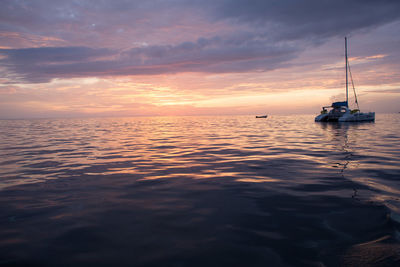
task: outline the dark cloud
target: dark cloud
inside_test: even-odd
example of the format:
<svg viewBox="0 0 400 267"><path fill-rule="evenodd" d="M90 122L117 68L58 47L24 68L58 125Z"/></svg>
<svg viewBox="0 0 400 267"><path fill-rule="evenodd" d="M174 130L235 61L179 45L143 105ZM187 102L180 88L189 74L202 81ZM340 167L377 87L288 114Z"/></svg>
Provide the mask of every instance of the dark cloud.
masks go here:
<svg viewBox="0 0 400 267"><path fill-rule="evenodd" d="M218 7L217 16L239 22L248 23L270 30L269 34L282 39L299 39L313 37L323 38L333 36L341 36L356 31L367 29L371 27L376 27L400 18L400 1L396 0L301 0L227 0L222 2Z"/></svg>
<svg viewBox="0 0 400 267"><path fill-rule="evenodd" d="M31 64L52 63L57 62L68 62L88 60L102 56L108 56L116 53L108 49L96 49L85 47L40 47L38 48L14 49L0 49L0 53L8 57L8 62L12 62L14 64L24 64L28 62Z"/></svg>
<svg viewBox="0 0 400 267"><path fill-rule="evenodd" d="M297 56L306 46L310 39L323 42L327 38L346 34L379 26L400 18L400 1L396 0L266 0L212 0L133 1L123 0L103 1L85 0L65 1L55 0L19 1L3 0L0 12L0 29L4 34L0 42L6 42L11 33L22 35L39 36L36 43L47 47L17 49L18 46L0 50L0 68L8 80L31 82L45 82L55 78L118 75L129 75L192 72L233 72L264 71L279 68ZM64 47L55 47L51 39L64 43ZM203 22L204 26L196 26L198 22ZM13 45L19 38L14 37ZM194 29L202 30L197 33Z"/></svg>
<svg viewBox="0 0 400 267"><path fill-rule="evenodd" d="M138 47L127 50L117 51L106 49L96 49L85 47L49 47L22 49L0 49L0 54L4 58L0 60L0 64L4 66L17 77L20 82L46 82L54 78L63 78L93 76L128 75L143 75L185 72L213 72L217 73L232 72L263 71L278 68L297 54L298 48L280 45L266 45L264 41L256 38L250 39L248 35L243 41L237 37L229 39L214 38L210 39L201 38L195 42L185 42L177 45L151 46Z"/></svg>
<svg viewBox="0 0 400 267"><path fill-rule="evenodd" d="M86 70L90 69L89 73L94 72L100 68L94 64L98 59L112 56L112 55L116 53L108 49L96 49L85 47L41 47L39 48L15 49L0 49L0 54L2 57L0 60L0 66L7 68L9 78L24 82L46 82L53 78L68 77L78 76L79 71L80 72L85 70L81 66L91 64L91 67L87 67ZM86 74L83 71L79 76L83 76Z"/></svg>
<svg viewBox="0 0 400 267"><path fill-rule="evenodd" d="M300 39L313 37L322 38L341 35L382 25L400 18L400 1L396 0L253 0L174 0L164 1L160 0L138 1L117 0L103 1L87 0L83 1L39 0L34 1L26 0L3 0L0 12L0 30L17 31L45 34L50 34L68 39L82 39L82 33L93 39L93 30L98 34L105 33L109 34L117 28L142 28L151 32L158 28L173 27L184 18L198 16L209 22L228 20L232 23L238 25L249 24L251 28L256 27L259 32L276 39L287 40Z"/></svg>

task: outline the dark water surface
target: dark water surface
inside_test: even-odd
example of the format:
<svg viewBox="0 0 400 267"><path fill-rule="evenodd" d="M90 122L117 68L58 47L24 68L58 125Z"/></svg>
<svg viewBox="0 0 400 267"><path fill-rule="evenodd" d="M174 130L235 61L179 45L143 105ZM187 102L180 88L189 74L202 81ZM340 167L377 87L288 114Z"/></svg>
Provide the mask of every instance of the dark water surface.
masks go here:
<svg viewBox="0 0 400 267"><path fill-rule="evenodd" d="M392 266L400 264L399 228L400 216L400 114L384 115L378 114L375 123L348 124L328 124L314 123L313 116L273 116L267 119L256 119L250 116L206 117L110 118L104 119L0 120L0 265L9 266L307 266Z"/></svg>

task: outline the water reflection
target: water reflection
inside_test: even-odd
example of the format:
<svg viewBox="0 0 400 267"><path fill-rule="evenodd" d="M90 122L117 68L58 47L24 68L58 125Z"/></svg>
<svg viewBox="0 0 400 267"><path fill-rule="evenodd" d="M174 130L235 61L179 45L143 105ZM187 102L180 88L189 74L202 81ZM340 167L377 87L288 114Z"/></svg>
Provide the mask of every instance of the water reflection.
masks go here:
<svg viewBox="0 0 400 267"><path fill-rule="evenodd" d="M394 211L389 204L396 203L395 196L399 197L397 179L399 172L399 140L395 135L399 129L391 125L384 132L378 116L376 124L314 124L312 116L275 116L262 121L245 116L225 117L189 117L45 120L0 122L0 133L5 141L0 144L0 168L2 190L0 196L0 261L16 265L59 265L61 258L64 265L204 266L309 265L339 266L344 260L356 265L358 260L351 257L383 243L396 247L395 235L397 227L392 215ZM393 262L396 258L387 251L383 254ZM387 236L372 243L368 242Z"/></svg>
<svg viewBox="0 0 400 267"><path fill-rule="evenodd" d="M383 142L378 138L382 138L370 130L375 130L375 123L323 123L318 125L320 125L322 129L331 135L330 142L337 144L337 151L343 153L343 157L342 161L337 163L344 178L352 180L358 184L354 189L353 197L357 199L370 200L372 199L379 202L384 203L395 213L391 216L397 217L400 212L400 204L398 196L400 193L399 189L391 182L393 174L399 173L399 168L390 163L399 156L393 153L394 159L386 154L383 158L381 153L376 149L379 142ZM380 177L371 177L374 172L380 172ZM388 143L387 148L393 145ZM367 190L359 190L364 187Z"/></svg>

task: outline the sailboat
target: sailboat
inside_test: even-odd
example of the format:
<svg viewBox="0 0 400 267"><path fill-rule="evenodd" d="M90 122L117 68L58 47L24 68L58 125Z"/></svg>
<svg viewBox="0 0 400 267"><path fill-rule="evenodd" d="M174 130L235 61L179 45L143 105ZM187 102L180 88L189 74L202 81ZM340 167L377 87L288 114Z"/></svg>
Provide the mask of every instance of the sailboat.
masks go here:
<svg viewBox="0 0 400 267"><path fill-rule="evenodd" d="M322 107L321 113L315 117L315 122L352 122L375 121L375 112L361 112L359 108L358 102L353 80L352 78L351 71L347 54L347 39L345 36L345 57L346 79L346 101L336 102L332 103L330 106L326 106ZM355 98L355 102L358 108L351 110L348 105L348 75L349 73L352 85ZM329 107L332 109L328 111Z"/></svg>

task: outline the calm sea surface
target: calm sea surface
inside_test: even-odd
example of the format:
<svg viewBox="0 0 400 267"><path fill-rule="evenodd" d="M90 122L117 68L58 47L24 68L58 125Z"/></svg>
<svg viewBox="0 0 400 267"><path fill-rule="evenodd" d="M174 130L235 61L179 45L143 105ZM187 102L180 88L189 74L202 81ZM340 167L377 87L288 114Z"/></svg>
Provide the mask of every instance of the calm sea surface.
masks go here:
<svg viewBox="0 0 400 267"><path fill-rule="evenodd" d="M0 265L10 266L257 266L392 266L400 264L400 114L377 114L375 123L320 124L313 121L313 116L272 116L267 119L256 119L252 116L122 118L17 120L0 120Z"/></svg>

